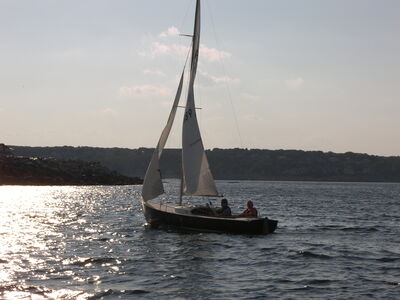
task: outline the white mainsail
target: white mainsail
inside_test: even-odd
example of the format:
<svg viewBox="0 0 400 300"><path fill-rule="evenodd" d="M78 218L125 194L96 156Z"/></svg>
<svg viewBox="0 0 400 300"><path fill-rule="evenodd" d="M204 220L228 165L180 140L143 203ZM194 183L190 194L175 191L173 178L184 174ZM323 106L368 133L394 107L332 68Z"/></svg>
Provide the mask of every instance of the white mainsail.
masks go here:
<svg viewBox="0 0 400 300"><path fill-rule="evenodd" d="M145 175L142 191L142 196L144 201L151 200L164 193L164 190L161 178L160 168L159 163L161 156L162 152L164 148L173 124L176 113L181 95L184 75L183 71L180 81L173 105L166 125L161 135L156 148L155 149L151 160Z"/></svg>
<svg viewBox="0 0 400 300"><path fill-rule="evenodd" d="M218 194L216 187L208 162L201 137L197 120L194 98L194 84L197 68L199 51L200 31L200 0L197 0L194 30L192 48L190 78L188 90L188 94L183 123L182 146L183 191L183 194L187 195L210 196L217 196Z"/></svg>

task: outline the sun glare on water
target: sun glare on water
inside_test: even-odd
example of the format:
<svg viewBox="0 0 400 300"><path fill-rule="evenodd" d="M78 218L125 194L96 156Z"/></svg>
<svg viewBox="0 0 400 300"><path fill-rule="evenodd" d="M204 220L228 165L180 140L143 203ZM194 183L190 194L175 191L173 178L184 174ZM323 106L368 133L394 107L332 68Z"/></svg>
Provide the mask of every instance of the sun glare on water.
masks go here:
<svg viewBox="0 0 400 300"><path fill-rule="evenodd" d="M0 298L11 299L25 297L29 292L29 287L26 288L28 292L24 292L24 282L31 278L32 270L44 269L50 260L58 261L59 257L50 256L50 253L56 246L61 252L64 248L62 235L57 229L58 226L62 226L60 215L63 211L62 195L73 193L80 188L74 187L32 186L0 186L0 281L3 291L0 292ZM48 291L47 296L51 295L59 297L53 293L60 293L60 291ZM41 279L46 280L46 272L43 272ZM66 296L70 292L62 291L62 295Z"/></svg>

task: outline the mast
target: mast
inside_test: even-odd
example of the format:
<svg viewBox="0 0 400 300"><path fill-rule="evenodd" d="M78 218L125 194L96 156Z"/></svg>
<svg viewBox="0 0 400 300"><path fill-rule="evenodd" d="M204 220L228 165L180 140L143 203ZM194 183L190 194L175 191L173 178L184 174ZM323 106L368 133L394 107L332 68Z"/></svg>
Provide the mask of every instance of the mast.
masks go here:
<svg viewBox="0 0 400 300"><path fill-rule="evenodd" d="M211 173L205 152L197 120L194 95L194 83L196 75L198 62L200 41L200 0L196 0L196 7L194 27L194 31L192 39L192 51L190 75L190 79L182 129L182 157L183 179L183 195L209 196L218 196L218 194L213 177Z"/></svg>
<svg viewBox="0 0 400 300"><path fill-rule="evenodd" d="M197 66L199 53L200 31L200 0L196 0L195 19L192 40L191 66L190 71L190 77L188 91L188 98L186 107L185 111L184 120L188 115L190 111L191 113L191 108L188 109L188 105L190 94L191 94L193 98L194 91L193 93L194 82L197 70ZM184 193L185 187L184 173L185 174L183 163L184 165L183 158L184 155L183 150L183 144L182 146L181 172L180 192L179 197L179 205L183 204L182 203L182 198ZM192 110L195 111L195 109ZM194 105L194 100L193 103Z"/></svg>
<svg viewBox="0 0 400 300"><path fill-rule="evenodd" d="M183 173L181 173L180 187L179 200L179 206L181 206L182 205L183 193L184 184L183 179Z"/></svg>
<svg viewBox="0 0 400 300"><path fill-rule="evenodd" d="M192 41L192 50L191 61L190 78L189 89L193 89L194 81L196 76L198 60L199 53L200 31L200 0L197 0L196 3L195 19L194 26Z"/></svg>

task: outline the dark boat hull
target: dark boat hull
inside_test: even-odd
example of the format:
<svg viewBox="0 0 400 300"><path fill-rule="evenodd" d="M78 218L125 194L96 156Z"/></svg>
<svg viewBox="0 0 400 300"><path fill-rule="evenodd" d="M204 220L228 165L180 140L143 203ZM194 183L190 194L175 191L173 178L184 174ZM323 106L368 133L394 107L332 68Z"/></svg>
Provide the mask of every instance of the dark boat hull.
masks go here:
<svg viewBox="0 0 400 300"><path fill-rule="evenodd" d="M278 221L265 218L227 218L204 216L195 215L184 213L179 213L179 211L175 211L174 207L170 206L146 202L142 204L146 220L152 227L165 226L165 225L185 229L208 232L218 232L242 234L266 234L273 233L277 226Z"/></svg>

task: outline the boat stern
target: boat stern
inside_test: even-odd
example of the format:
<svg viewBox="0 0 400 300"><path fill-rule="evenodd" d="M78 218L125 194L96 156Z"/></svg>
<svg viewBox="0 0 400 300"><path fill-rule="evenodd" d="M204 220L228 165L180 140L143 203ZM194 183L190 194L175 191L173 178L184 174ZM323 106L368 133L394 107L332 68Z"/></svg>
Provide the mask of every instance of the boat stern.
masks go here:
<svg viewBox="0 0 400 300"><path fill-rule="evenodd" d="M263 234L267 234L272 233L276 230L278 222L277 220L273 220L266 218L265 219L263 227Z"/></svg>

